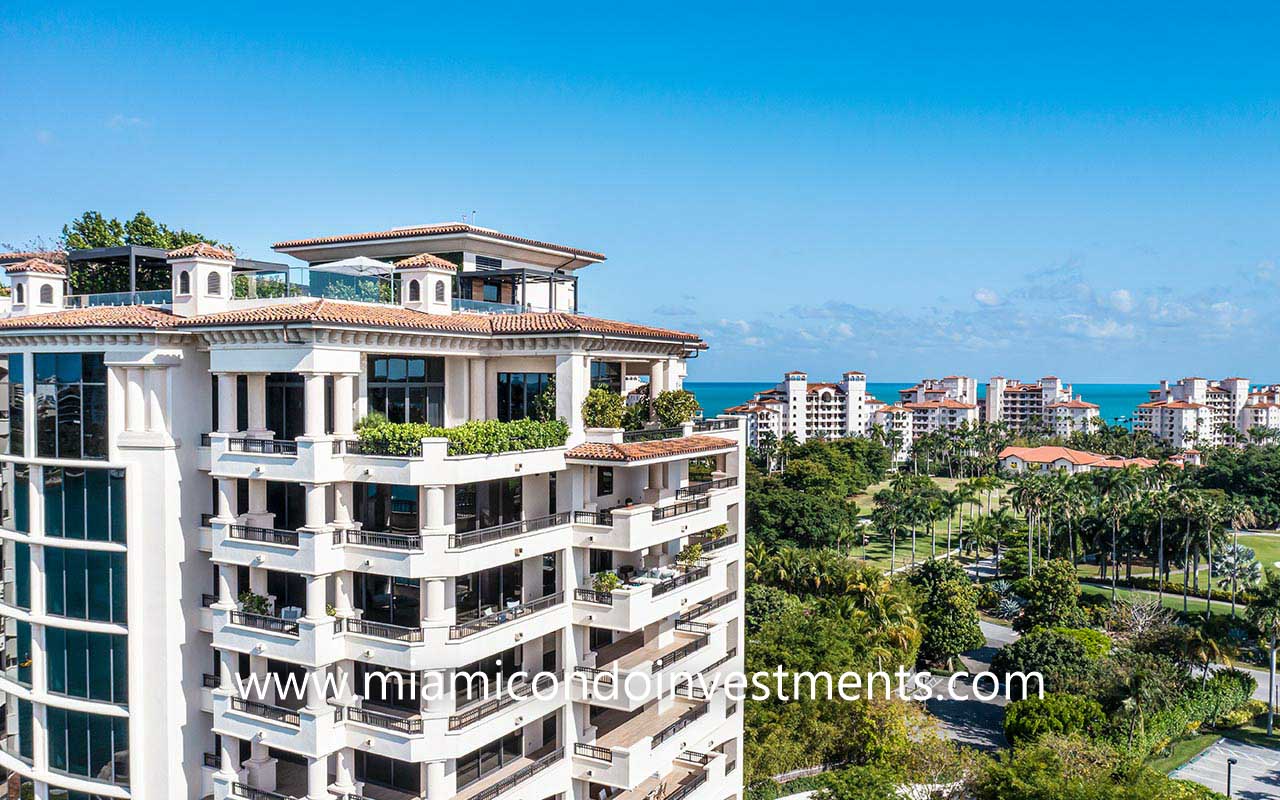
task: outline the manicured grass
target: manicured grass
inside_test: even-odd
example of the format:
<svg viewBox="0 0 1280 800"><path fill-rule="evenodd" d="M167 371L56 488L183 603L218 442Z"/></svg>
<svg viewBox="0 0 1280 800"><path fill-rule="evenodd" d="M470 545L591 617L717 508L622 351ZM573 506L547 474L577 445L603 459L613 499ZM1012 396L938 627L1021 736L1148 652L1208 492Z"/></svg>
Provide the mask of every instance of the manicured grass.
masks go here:
<svg viewBox="0 0 1280 800"><path fill-rule="evenodd" d="M1167 775L1185 764L1222 738L1222 734L1215 733L1197 735L1189 738L1177 741L1173 743L1168 754L1148 761L1146 765L1160 773Z"/></svg>
<svg viewBox="0 0 1280 800"><path fill-rule="evenodd" d="M1253 745L1280 751L1280 713L1276 715L1275 727L1276 735L1268 737L1266 733L1266 715L1261 715L1250 725L1223 731L1222 735L1227 738Z"/></svg>
<svg viewBox="0 0 1280 800"><path fill-rule="evenodd" d="M1127 598L1138 597L1145 600L1154 599L1158 596L1156 592L1150 592L1126 589L1122 586L1117 586L1117 598ZM1110 586L1081 583L1082 594L1097 595L1109 598L1111 593ZM1172 594L1166 591L1162 605L1177 612L1182 610L1182 598L1180 594ZM1192 613L1203 612L1205 608L1205 599L1190 597L1188 604L1188 610ZM1230 614L1230 602L1213 601L1213 607L1214 613ZM1242 613L1238 604L1236 613Z"/></svg>

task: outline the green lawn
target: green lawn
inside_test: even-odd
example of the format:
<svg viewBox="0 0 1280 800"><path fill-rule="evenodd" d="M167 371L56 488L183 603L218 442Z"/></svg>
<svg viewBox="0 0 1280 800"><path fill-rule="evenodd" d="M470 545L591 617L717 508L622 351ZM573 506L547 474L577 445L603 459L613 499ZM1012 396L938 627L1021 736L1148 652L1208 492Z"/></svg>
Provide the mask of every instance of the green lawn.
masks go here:
<svg viewBox="0 0 1280 800"><path fill-rule="evenodd" d="M1081 589L1083 594L1103 596L1109 598L1111 593L1110 585L1081 584ZM1139 597L1143 599L1155 599L1158 593L1130 590L1118 585L1117 590L1117 597L1122 598ZM1164 607L1177 611L1182 611L1182 598L1180 594L1173 594L1166 592L1163 602ZM1188 603L1188 610L1192 613L1203 612L1207 602L1203 599L1191 597ZM1222 601L1213 601L1213 606L1214 613L1230 614L1230 603ZM1236 613L1242 613L1242 608L1238 604Z"/></svg>
<svg viewBox="0 0 1280 800"><path fill-rule="evenodd" d="M1162 774L1167 775L1185 764L1222 738L1222 733L1207 733L1198 735L1177 741L1172 744L1168 754L1148 761L1146 765Z"/></svg>

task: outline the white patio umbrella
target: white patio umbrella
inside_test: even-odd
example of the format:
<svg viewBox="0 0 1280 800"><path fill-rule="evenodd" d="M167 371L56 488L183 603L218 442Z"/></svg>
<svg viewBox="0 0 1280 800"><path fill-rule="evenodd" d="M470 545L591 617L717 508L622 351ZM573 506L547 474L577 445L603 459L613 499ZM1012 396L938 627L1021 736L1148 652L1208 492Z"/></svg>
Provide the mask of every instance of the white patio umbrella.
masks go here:
<svg viewBox="0 0 1280 800"><path fill-rule="evenodd" d="M350 275L389 275L394 272L395 266L390 263L363 256L359 256L311 267L313 271L331 272Z"/></svg>

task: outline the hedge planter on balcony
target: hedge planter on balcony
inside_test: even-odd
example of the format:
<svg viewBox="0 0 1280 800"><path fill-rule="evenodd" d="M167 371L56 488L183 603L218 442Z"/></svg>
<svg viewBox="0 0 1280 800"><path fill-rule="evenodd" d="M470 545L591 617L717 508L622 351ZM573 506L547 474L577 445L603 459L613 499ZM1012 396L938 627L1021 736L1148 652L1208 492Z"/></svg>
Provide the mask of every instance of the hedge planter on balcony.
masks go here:
<svg viewBox="0 0 1280 800"><path fill-rule="evenodd" d="M568 436L568 425L562 420L540 421L526 419L507 422L494 420L474 421L452 428L437 427L421 423L394 423L382 421L367 421L358 428L357 435L362 452L409 457L421 456L423 438L443 438L448 440L448 454L452 456L489 454L551 448L564 446Z"/></svg>

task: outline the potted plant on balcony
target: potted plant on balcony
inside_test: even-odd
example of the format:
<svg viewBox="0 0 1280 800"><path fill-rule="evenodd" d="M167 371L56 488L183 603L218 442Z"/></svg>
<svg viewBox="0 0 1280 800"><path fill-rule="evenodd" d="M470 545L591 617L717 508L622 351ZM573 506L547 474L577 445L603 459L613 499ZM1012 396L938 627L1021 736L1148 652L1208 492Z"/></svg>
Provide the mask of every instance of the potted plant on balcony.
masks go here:
<svg viewBox="0 0 1280 800"><path fill-rule="evenodd" d="M620 586L622 581L618 574L612 571L604 571L596 574L593 578L593 591L602 594L610 594Z"/></svg>
<svg viewBox="0 0 1280 800"><path fill-rule="evenodd" d="M703 557L703 549L701 544L697 543L693 543L688 545L680 551L676 558L678 564L683 570L687 572L699 563Z"/></svg>
<svg viewBox="0 0 1280 800"><path fill-rule="evenodd" d="M238 595L238 599L242 612L264 616L269 614L269 602L267 597L250 591L243 591Z"/></svg>
<svg viewBox="0 0 1280 800"><path fill-rule="evenodd" d="M677 427L693 419L699 410L699 406L693 393L685 389L662 391L653 402L653 411L662 427Z"/></svg>
<svg viewBox="0 0 1280 800"><path fill-rule="evenodd" d="M588 428L595 428L616 429L621 427L625 408L622 396L602 387L591 388L583 401L581 407L584 425Z"/></svg>

